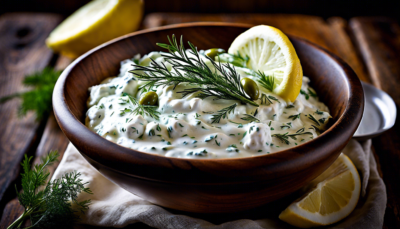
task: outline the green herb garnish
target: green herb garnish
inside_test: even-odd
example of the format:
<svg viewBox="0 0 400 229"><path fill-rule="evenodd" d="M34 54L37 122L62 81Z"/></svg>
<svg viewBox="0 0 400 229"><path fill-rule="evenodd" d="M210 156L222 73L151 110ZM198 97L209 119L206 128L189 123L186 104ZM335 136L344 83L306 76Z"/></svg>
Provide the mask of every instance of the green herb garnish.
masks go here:
<svg viewBox="0 0 400 229"><path fill-rule="evenodd" d="M288 145L290 144L289 140L288 139L290 138L294 140L297 140L296 136L301 135L307 134L308 135L314 135L310 132L304 132L304 128L300 128L295 134L290 134L289 136L288 132L284 134L274 134L270 136L275 137L282 141L284 143Z"/></svg>
<svg viewBox="0 0 400 229"><path fill-rule="evenodd" d="M233 113L235 108L236 108L237 104L236 103L232 105L224 108L217 112L219 113L212 115L211 121L212 119L212 123L219 123L222 117L222 119L224 119L228 117L228 114Z"/></svg>
<svg viewBox="0 0 400 229"><path fill-rule="evenodd" d="M229 63L235 66L240 67L247 68L247 64L250 58L246 55L246 57L242 57L238 51L237 55L233 54L226 53L220 54L218 56L218 60L221 62Z"/></svg>
<svg viewBox="0 0 400 229"><path fill-rule="evenodd" d="M36 115L36 121L40 120L52 111L52 95L55 84L58 78L62 71L56 71L49 67L45 67L42 71L34 73L28 76L23 80L22 85L32 87L33 89L29 91L17 93L0 98L0 104L4 103L14 98L21 98L22 102L19 108L18 113L20 117L24 116L30 111L34 111Z"/></svg>
<svg viewBox="0 0 400 229"><path fill-rule="evenodd" d="M251 122L255 122L259 123L260 121L260 120L251 115L247 114L243 114L246 116L240 119Z"/></svg>
<svg viewBox="0 0 400 229"><path fill-rule="evenodd" d="M22 178L22 187L23 191L16 194L20 203L24 208L24 213L8 227L8 229L17 228L21 228L25 220L29 218L31 221L31 226L26 228L73 228L73 224L77 222L80 218L76 213L79 211L83 212L89 208L90 200L77 201L78 194L84 192L92 194L90 189L84 187L85 183L80 179L81 174L78 172L65 173L61 178L48 181L50 174L45 168L54 163L57 159L59 155L57 151L53 151L41 159L41 164L31 167L31 161L33 157L29 157L25 154L25 158L21 164L23 169ZM71 208L72 204L77 207Z"/></svg>
<svg viewBox="0 0 400 229"><path fill-rule="evenodd" d="M274 80L275 80L274 76L266 76L264 72L259 71L255 73L259 76L259 79L256 81L259 83L266 89L272 92L274 88Z"/></svg>
<svg viewBox="0 0 400 229"><path fill-rule="evenodd" d="M121 94L123 97L127 97L127 101L122 98L120 98L121 101L129 105L129 108L125 108L124 110L121 110L120 115L122 116L128 113L130 114L128 115L137 115L148 116L157 120L159 120L160 111L159 113L157 110L158 106L142 105L138 103L137 99L126 93Z"/></svg>
<svg viewBox="0 0 400 229"><path fill-rule="evenodd" d="M254 106L258 106L244 91L243 87L240 82L240 75L237 73L232 65L217 63L209 57L211 64L215 67L217 71L212 71L201 58L196 48L192 43L188 42L191 49L189 52L195 57L189 57L185 50L182 37L179 46L174 35L171 40L168 36L169 44L156 44L161 47L169 50L170 54L161 54L164 58L176 71L169 71L167 67L163 64L159 64L153 60L151 66L143 66L135 65L135 69L130 72L137 76L140 80L154 82L152 86L166 86L173 85L175 89L180 83L189 83L195 87L185 89L182 91L177 91L184 97L197 92L196 97L203 99L212 96L216 99L237 100Z"/></svg>
<svg viewBox="0 0 400 229"><path fill-rule="evenodd" d="M294 120L293 121L297 119L300 119L300 114L302 113L300 113L296 115L292 115L287 118Z"/></svg>
<svg viewBox="0 0 400 229"><path fill-rule="evenodd" d="M314 122L319 126L320 126L320 124L315 118L315 117L310 114L307 116L307 117Z"/></svg>

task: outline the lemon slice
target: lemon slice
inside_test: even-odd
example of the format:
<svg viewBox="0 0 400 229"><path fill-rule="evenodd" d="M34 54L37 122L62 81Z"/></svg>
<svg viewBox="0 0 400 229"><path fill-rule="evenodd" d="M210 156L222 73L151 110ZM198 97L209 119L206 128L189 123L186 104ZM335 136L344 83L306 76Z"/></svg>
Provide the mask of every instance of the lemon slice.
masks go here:
<svg viewBox="0 0 400 229"><path fill-rule="evenodd" d="M47 45L56 52L59 52L64 55L75 58L89 50L109 40L136 30L139 26L143 13L143 0L94 0L85 5L70 16L57 27L49 36L46 41Z"/></svg>
<svg viewBox="0 0 400 229"><path fill-rule="evenodd" d="M279 216L280 219L294 226L305 228L332 224L348 216L354 209L359 199L361 183L357 170L351 160L346 155L341 154L335 162L323 173L308 185L308 192L301 198L294 202L282 212Z"/></svg>
<svg viewBox="0 0 400 229"><path fill-rule="evenodd" d="M251 28L237 37L230 46L228 53L233 54L239 54L244 57L247 56L250 58L247 64L248 67L256 71L262 71L267 75L275 77L274 87L273 92L287 101L294 102L300 92L303 74L300 61L292 44L286 35L280 30L270 26L260 25Z"/></svg>

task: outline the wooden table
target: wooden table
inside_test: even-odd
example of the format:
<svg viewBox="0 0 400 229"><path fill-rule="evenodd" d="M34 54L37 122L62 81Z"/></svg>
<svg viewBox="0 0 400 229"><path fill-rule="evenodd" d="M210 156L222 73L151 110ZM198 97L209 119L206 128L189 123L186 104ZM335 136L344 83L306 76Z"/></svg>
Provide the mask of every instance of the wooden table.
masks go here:
<svg viewBox="0 0 400 229"><path fill-rule="evenodd" d="M170 13L155 13L146 16L143 22L142 28L150 28L177 23L199 21L218 21L239 22L253 24L268 24L279 28L287 33L307 39L329 50L344 59L355 71L361 80L371 83L390 94L399 108L400 104L400 24L388 18L353 18L349 21L336 17L325 20L319 17L300 15L226 14L205 15ZM62 154L69 142L59 128L52 114L39 122L35 122L35 118L32 114L20 119L17 114L18 100L14 100L0 106L0 128L3 132L0 136L0 209L1 219L0 228L5 228L21 214L23 210L16 199L15 186L20 190L20 163L24 154L36 157L34 162L38 162L40 156L51 150L58 150ZM60 15L48 14L39 14L17 13L0 15L0 97L26 89L22 87L21 82L25 75L41 69L47 66L53 66L58 69L64 69L72 60L53 54L44 44L45 39L51 31L61 20ZM398 120L395 127L373 140L374 155L378 162L379 171L385 182L387 188L388 200L384 224L384 228L400 228L400 125ZM128 228L149 228L143 224L134 224ZM94 228L81 225L76 228ZM52 172L57 167L57 163L51 168Z"/></svg>

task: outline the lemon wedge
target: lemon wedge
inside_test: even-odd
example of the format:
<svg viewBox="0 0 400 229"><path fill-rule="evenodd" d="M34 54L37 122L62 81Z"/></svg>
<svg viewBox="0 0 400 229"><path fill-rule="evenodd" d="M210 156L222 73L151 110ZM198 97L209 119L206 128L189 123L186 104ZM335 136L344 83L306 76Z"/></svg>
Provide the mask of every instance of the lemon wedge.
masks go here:
<svg viewBox="0 0 400 229"><path fill-rule="evenodd" d="M75 58L89 50L109 40L133 31L138 30L143 13L143 0L94 0L85 5L70 16L51 32L46 41L47 46L63 55L73 58Z"/></svg>
<svg viewBox="0 0 400 229"><path fill-rule="evenodd" d="M358 172L351 160L346 155L341 154L335 162L323 173L309 184L306 188L308 190L304 196L294 202L282 212L279 216L280 219L292 225L303 228L327 225L334 223L348 216L354 209L359 199L361 184Z"/></svg>
<svg viewBox="0 0 400 229"><path fill-rule="evenodd" d="M270 76L274 76L274 87L273 92L287 101L294 102L298 95L299 95L302 83L303 73L300 61L292 44L286 35L280 30L270 26L260 25L251 28L238 36L233 42L229 48L228 53L237 55L238 53L242 56L250 58L247 64L248 67L256 71L261 71Z"/></svg>

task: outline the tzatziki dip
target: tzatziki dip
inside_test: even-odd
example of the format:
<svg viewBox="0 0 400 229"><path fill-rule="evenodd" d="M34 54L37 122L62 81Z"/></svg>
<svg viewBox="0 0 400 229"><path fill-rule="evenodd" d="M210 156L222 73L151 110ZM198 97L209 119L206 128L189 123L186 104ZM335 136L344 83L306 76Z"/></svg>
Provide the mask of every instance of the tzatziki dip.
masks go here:
<svg viewBox="0 0 400 229"><path fill-rule="evenodd" d="M94 132L106 139L128 148L140 151L169 157L186 158L229 158L248 157L275 153L311 140L325 130L330 116L327 106L320 102L316 93L309 85L310 79L303 75L300 93L292 103L273 93L273 89L279 82L279 74L267 75L249 68L246 64L250 58L237 55L229 54L220 49L198 51L194 48L186 50L182 48L175 50L169 47L170 52L152 52L141 57L137 55L133 58L122 61L119 75L107 78L98 85L89 88L90 96L87 103L89 108L86 115L86 126ZM213 78L218 84L211 82Z"/></svg>

